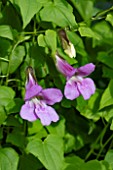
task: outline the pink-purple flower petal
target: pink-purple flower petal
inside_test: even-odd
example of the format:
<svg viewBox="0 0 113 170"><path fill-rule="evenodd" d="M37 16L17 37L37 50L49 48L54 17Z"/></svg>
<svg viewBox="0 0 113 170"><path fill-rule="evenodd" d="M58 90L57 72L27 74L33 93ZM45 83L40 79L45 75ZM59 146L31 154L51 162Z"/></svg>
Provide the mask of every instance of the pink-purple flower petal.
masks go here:
<svg viewBox="0 0 113 170"><path fill-rule="evenodd" d="M46 126L50 125L52 121L55 122L57 122L59 119L59 117L55 110L51 107L46 105L45 107L36 107L35 111L37 115L41 121L41 123L45 126Z"/></svg>
<svg viewBox="0 0 113 170"><path fill-rule="evenodd" d="M61 90L60 90L56 88L46 88L48 89L43 89L40 94L41 94L44 99L45 103L48 103L46 104L52 105L56 103L61 101L63 97Z"/></svg>
<svg viewBox="0 0 113 170"><path fill-rule="evenodd" d="M85 78L79 83L78 81L77 84L79 91L85 100L89 99L91 95L95 93L95 86L93 80L89 78Z"/></svg>
<svg viewBox="0 0 113 170"><path fill-rule="evenodd" d="M80 95L79 91L77 87L77 83L73 80L68 80L66 83L64 91L64 94L66 98L72 100L76 98Z"/></svg>
<svg viewBox="0 0 113 170"><path fill-rule="evenodd" d="M26 89L25 98L23 99L28 100L36 96L38 96L38 95L42 89L41 85L40 87L37 83L28 89Z"/></svg>
<svg viewBox="0 0 113 170"><path fill-rule="evenodd" d="M31 122L36 120L38 118L35 114L34 109L35 111L35 107L34 103L31 102L33 101L27 101L22 107L20 113L20 115L22 118Z"/></svg>
<svg viewBox="0 0 113 170"><path fill-rule="evenodd" d="M56 55L56 66L59 71L64 75L67 77L70 77L74 75L76 71L76 69L74 68L64 60L62 59Z"/></svg>
<svg viewBox="0 0 113 170"><path fill-rule="evenodd" d="M93 72L95 68L95 65L92 63L88 63L90 64L87 64L78 68L77 71L78 75L83 77L86 76L87 76Z"/></svg>
<svg viewBox="0 0 113 170"><path fill-rule="evenodd" d="M42 89L42 87L38 85L36 81L35 81L30 73L29 74L29 79L26 85L26 89L25 98L23 99L28 100L34 97L35 96L37 96Z"/></svg>

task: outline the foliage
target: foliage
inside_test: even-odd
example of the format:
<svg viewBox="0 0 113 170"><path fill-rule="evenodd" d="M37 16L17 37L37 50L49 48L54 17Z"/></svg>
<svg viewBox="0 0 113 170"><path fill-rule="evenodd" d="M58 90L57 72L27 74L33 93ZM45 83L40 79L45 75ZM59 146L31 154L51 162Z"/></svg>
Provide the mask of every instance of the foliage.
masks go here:
<svg viewBox="0 0 113 170"><path fill-rule="evenodd" d="M25 170L42 170L46 169L51 170L113 170L113 162L112 158L113 154L113 67L113 3L107 0L102 1L94 0L69 0L1 0L0 3L0 170ZM76 68L91 62L97 67L90 77L94 80L96 88L95 94L88 100L84 100L82 96L80 96L74 100L69 100L64 97L61 102L53 106L59 115L61 120L48 126L42 126L39 119L33 122L29 122L21 118L19 113L24 101L26 74L26 70L27 66L31 66L34 68L38 84L42 86L43 88L54 87L58 88L64 92L65 78L62 74L58 72L55 66L55 55L56 51L70 64ZM64 29L69 40L74 46L76 50L76 58L70 58L64 51L58 34L61 29Z"/></svg>

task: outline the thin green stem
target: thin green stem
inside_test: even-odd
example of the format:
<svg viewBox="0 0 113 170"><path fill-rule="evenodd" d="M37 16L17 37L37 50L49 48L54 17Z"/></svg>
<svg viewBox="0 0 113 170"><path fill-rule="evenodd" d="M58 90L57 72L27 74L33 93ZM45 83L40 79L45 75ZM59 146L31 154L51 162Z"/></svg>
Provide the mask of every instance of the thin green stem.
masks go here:
<svg viewBox="0 0 113 170"><path fill-rule="evenodd" d="M105 147L110 141L110 139L111 141L113 137L113 133L103 145L100 150L96 158L96 159L100 159L98 158L100 157L102 152Z"/></svg>
<svg viewBox="0 0 113 170"><path fill-rule="evenodd" d="M109 124L108 122L105 126L104 130L102 132L100 140L100 146L103 146L103 139L107 129L109 125Z"/></svg>
<svg viewBox="0 0 113 170"><path fill-rule="evenodd" d="M33 35L36 35L40 33L44 33L46 31L44 30L39 30L41 31L29 32L24 32L22 33L26 35L27 34Z"/></svg>
<svg viewBox="0 0 113 170"><path fill-rule="evenodd" d="M12 49L9 56L9 62L7 72L6 81L6 85L8 85L8 81L10 70L11 61L12 55L19 42L18 42L12 46Z"/></svg>
<svg viewBox="0 0 113 170"><path fill-rule="evenodd" d="M18 79L9 79L8 82L17 81L15 82L20 82L20 80Z"/></svg>
<svg viewBox="0 0 113 170"><path fill-rule="evenodd" d="M108 150L110 150L113 146L113 138L109 146Z"/></svg>
<svg viewBox="0 0 113 170"><path fill-rule="evenodd" d="M9 62L9 60L5 58L0 57L0 61L1 60L5 62Z"/></svg>
<svg viewBox="0 0 113 170"><path fill-rule="evenodd" d="M6 78L8 76L6 75L0 75L0 78Z"/></svg>
<svg viewBox="0 0 113 170"><path fill-rule="evenodd" d="M108 12L112 11L113 9L113 5L112 7L97 13L93 18L92 16L92 20L96 20L105 18Z"/></svg>
<svg viewBox="0 0 113 170"><path fill-rule="evenodd" d="M85 161L89 158L94 151L95 148L98 142L103 140L103 138L109 125L109 123L107 124L106 125L102 131L97 138L93 145L93 146L86 156L85 159Z"/></svg>
<svg viewBox="0 0 113 170"><path fill-rule="evenodd" d="M36 16L35 14L34 19L33 32L34 32L32 41L33 43L34 45L35 43L35 39L37 34L37 30L36 26L37 28L36 21Z"/></svg>
<svg viewBox="0 0 113 170"><path fill-rule="evenodd" d="M85 161L89 158L94 151L96 144L99 142L101 134L97 137L97 138L93 145L93 146L86 156L85 159Z"/></svg>
<svg viewBox="0 0 113 170"><path fill-rule="evenodd" d="M23 127L23 131L25 135L26 137L27 135L27 122L28 121L24 120Z"/></svg>

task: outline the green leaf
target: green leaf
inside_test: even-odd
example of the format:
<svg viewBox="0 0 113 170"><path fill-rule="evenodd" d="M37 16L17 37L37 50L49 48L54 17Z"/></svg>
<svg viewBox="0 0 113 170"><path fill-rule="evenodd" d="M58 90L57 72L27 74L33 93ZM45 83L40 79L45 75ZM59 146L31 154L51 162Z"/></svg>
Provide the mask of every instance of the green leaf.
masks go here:
<svg viewBox="0 0 113 170"><path fill-rule="evenodd" d="M12 98L13 99L15 95L15 93L12 88L5 86L0 86L0 104L4 106L8 105Z"/></svg>
<svg viewBox="0 0 113 170"><path fill-rule="evenodd" d="M85 26L80 26L78 29L79 32L82 37L86 37L98 39L99 41L100 38L101 37L90 28Z"/></svg>
<svg viewBox="0 0 113 170"><path fill-rule="evenodd" d="M51 50L53 54L56 52L56 32L52 30L48 30L45 32L45 36L42 34L41 33L38 37L38 42L39 46L46 47L47 47Z"/></svg>
<svg viewBox="0 0 113 170"><path fill-rule="evenodd" d="M20 16L19 16L17 11L16 11L14 7L11 3L6 3L8 4L4 6L3 10L0 11L0 25L6 25L11 26L11 28L18 30L16 31L21 31L21 23Z"/></svg>
<svg viewBox="0 0 113 170"><path fill-rule="evenodd" d="M19 159L18 155L15 151L14 149L10 148L0 148L0 169L3 170L17 170L18 163Z"/></svg>
<svg viewBox="0 0 113 170"><path fill-rule="evenodd" d="M11 44L10 40L6 39L1 38L3 39L1 39L0 37L0 57L4 57L5 58L7 56L10 51Z"/></svg>
<svg viewBox="0 0 113 170"><path fill-rule="evenodd" d="M11 58L10 65L10 73L16 72L15 71L19 66L22 62L25 55L25 50L24 46L20 46L16 47L16 48L13 53Z"/></svg>
<svg viewBox="0 0 113 170"><path fill-rule="evenodd" d="M16 99L11 100L5 108L7 112L7 114L16 113L20 111L21 107L24 103L22 99L18 98L14 98Z"/></svg>
<svg viewBox="0 0 113 170"><path fill-rule="evenodd" d="M106 44L113 46L112 45L113 33L112 29L111 29L109 24L104 20L103 20L99 22L97 22L97 23L93 25L92 30L100 36L100 39L93 39L93 47L97 46L101 46L102 45L103 46L104 44L106 49Z"/></svg>
<svg viewBox="0 0 113 170"><path fill-rule="evenodd" d="M85 22L89 23L92 21L90 20L93 14L93 3L95 2L91 1L87 0L87 1L80 0L76 2L77 1L72 0L72 1L79 12L82 17L85 21Z"/></svg>
<svg viewBox="0 0 113 170"><path fill-rule="evenodd" d="M39 1L41 0L37 0L38 3L40 3L44 6L48 4L49 3L51 3L51 0L43 0Z"/></svg>
<svg viewBox="0 0 113 170"><path fill-rule="evenodd" d="M113 104L113 87L112 89L113 85L113 80L111 79L109 84L107 88L105 90L100 101L100 105L99 109L101 109L107 106L109 106Z"/></svg>
<svg viewBox="0 0 113 170"><path fill-rule="evenodd" d="M35 68L39 67L45 64L45 55L44 48L39 46L40 45L36 44L30 48L30 55L33 60L34 58L35 63L34 64Z"/></svg>
<svg viewBox="0 0 113 170"><path fill-rule="evenodd" d="M11 133L10 132L7 136L6 142L8 143L12 143L11 144L16 146L20 148L25 148L26 140L24 135L20 130L19 132L19 128L14 128L14 129Z"/></svg>
<svg viewBox="0 0 113 170"><path fill-rule="evenodd" d="M37 3L37 0L14 0L15 4L18 5L18 6L20 9L22 17L23 23L23 28L25 28L29 23L35 14L41 9L42 5L39 3Z"/></svg>
<svg viewBox="0 0 113 170"><path fill-rule="evenodd" d="M113 132L113 118L112 120L110 126L110 130L112 130ZM113 116L112 114L112 119L113 117Z"/></svg>
<svg viewBox="0 0 113 170"><path fill-rule="evenodd" d="M0 37L9 38L7 39L13 40L13 35L11 27L8 25L0 25Z"/></svg>
<svg viewBox="0 0 113 170"><path fill-rule="evenodd" d="M42 34L41 33L38 37L38 42L39 46L46 47L49 45L46 43L45 36Z"/></svg>
<svg viewBox="0 0 113 170"><path fill-rule="evenodd" d="M46 77L49 72L48 73L48 68L46 62L45 64L38 67L37 66L35 62L35 67L37 76L38 78L42 78Z"/></svg>
<svg viewBox="0 0 113 170"><path fill-rule="evenodd" d="M6 125L9 126L17 127L20 128L21 126L21 124L18 119L13 116L15 115L9 115L6 121Z"/></svg>
<svg viewBox="0 0 113 170"><path fill-rule="evenodd" d="M11 41L9 39L1 38L0 36L0 57L1 57L5 60L0 60L0 73L1 71L3 75L6 75L7 74L8 60L8 56L10 52L11 48Z"/></svg>
<svg viewBox="0 0 113 170"><path fill-rule="evenodd" d="M61 120L59 121L55 124L53 124L49 126L46 127L51 134L55 134L61 136L59 137L64 137L65 131L65 119L61 118L63 119L59 119Z"/></svg>
<svg viewBox="0 0 113 170"><path fill-rule="evenodd" d="M21 156L20 157L19 166L18 170L37 170L42 168L43 166L38 159L34 156L30 154L29 155L25 154Z"/></svg>
<svg viewBox="0 0 113 170"><path fill-rule="evenodd" d="M38 120L35 121L31 123L29 121L28 126L28 131L29 135L34 135L32 134L38 133L42 130L40 129L43 129L43 127L40 121Z"/></svg>
<svg viewBox="0 0 113 170"><path fill-rule="evenodd" d="M107 161L110 165L112 168L113 170L113 149L112 149L110 150L109 150L105 156L105 161Z"/></svg>
<svg viewBox="0 0 113 170"><path fill-rule="evenodd" d="M92 161L87 161L89 162L85 163L82 165L81 166L80 170L103 170L102 164L97 160L90 160Z"/></svg>
<svg viewBox="0 0 113 170"><path fill-rule="evenodd" d="M0 105L0 125L4 122L7 116L6 117L6 113L3 107L3 106Z"/></svg>
<svg viewBox="0 0 113 170"><path fill-rule="evenodd" d="M61 101L61 106L66 108L70 108L71 106L72 101L71 103L71 101L65 98Z"/></svg>
<svg viewBox="0 0 113 170"><path fill-rule="evenodd" d="M65 161L67 164L67 166L65 170L82 170L80 168L82 164L85 165L83 163L85 162L80 158L77 156L73 156L71 157L67 157L65 160Z"/></svg>
<svg viewBox="0 0 113 170"><path fill-rule="evenodd" d="M63 143L62 139L58 136L54 135L48 135L48 136L44 141L43 143L41 140L37 139L32 140L28 143L27 147L27 151L31 153L38 158L45 167L49 170L60 170L62 168L63 164Z"/></svg>
<svg viewBox="0 0 113 170"><path fill-rule="evenodd" d="M109 13L108 13L106 17L106 21L108 21L113 27L113 12Z"/></svg>
<svg viewBox="0 0 113 170"><path fill-rule="evenodd" d="M100 118L100 116L98 112L100 99L101 97L101 91L97 90L94 95L92 95L90 99L88 101L83 99L83 98L81 95L78 99L77 97L77 107L76 107L80 112L80 114L89 119L92 119L96 121Z"/></svg>
<svg viewBox="0 0 113 170"><path fill-rule="evenodd" d="M99 162L102 164L103 168L102 170L112 170L112 167L111 166L107 161L103 160Z"/></svg>
<svg viewBox="0 0 113 170"><path fill-rule="evenodd" d="M80 38L80 36L74 32L68 31L66 31L66 33L69 39L72 43L73 44L75 45L75 48L78 46L83 49L84 49L84 46L82 38Z"/></svg>
<svg viewBox="0 0 113 170"><path fill-rule="evenodd" d="M59 0L55 0L53 3L49 3L46 5L44 7L41 11L40 14L42 22L43 21L52 22L59 26L64 27L68 26L73 27L77 27L77 26L74 15L73 14L72 8L66 1L62 0L63 1Z"/></svg>
<svg viewBox="0 0 113 170"><path fill-rule="evenodd" d="M99 52L97 58L97 59L111 68L113 68L113 55L112 54L110 55L103 51L104 52Z"/></svg>
<svg viewBox="0 0 113 170"><path fill-rule="evenodd" d="M72 135L68 133L64 136L64 149L65 151L63 152L68 153L72 152L73 149L75 149L75 145L76 141L75 143L75 137Z"/></svg>
<svg viewBox="0 0 113 170"><path fill-rule="evenodd" d="M113 119L113 106L111 105L109 106L108 106L104 108L99 112L100 116L104 118L106 121L110 121L111 122L112 117ZM112 123L111 125L110 129L111 127L112 128ZM111 129L111 130L112 130L112 129Z"/></svg>
<svg viewBox="0 0 113 170"><path fill-rule="evenodd" d="M101 76L108 78L113 79L113 69L109 68L105 66L104 65L102 69L103 71L103 75Z"/></svg>

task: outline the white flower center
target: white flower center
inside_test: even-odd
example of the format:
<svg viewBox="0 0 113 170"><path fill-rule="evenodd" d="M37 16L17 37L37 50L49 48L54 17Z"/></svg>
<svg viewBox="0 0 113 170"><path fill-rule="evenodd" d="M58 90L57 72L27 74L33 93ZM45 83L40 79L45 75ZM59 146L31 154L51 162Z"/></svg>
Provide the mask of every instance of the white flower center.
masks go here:
<svg viewBox="0 0 113 170"><path fill-rule="evenodd" d="M69 80L70 85L72 82L77 82L81 83L83 79L81 76L72 76Z"/></svg>
<svg viewBox="0 0 113 170"><path fill-rule="evenodd" d="M43 108L47 107L45 106L47 105L43 102L45 101L40 100L35 97L35 98L32 99L32 101L35 105L36 106Z"/></svg>

